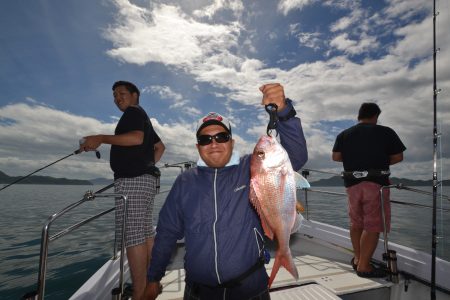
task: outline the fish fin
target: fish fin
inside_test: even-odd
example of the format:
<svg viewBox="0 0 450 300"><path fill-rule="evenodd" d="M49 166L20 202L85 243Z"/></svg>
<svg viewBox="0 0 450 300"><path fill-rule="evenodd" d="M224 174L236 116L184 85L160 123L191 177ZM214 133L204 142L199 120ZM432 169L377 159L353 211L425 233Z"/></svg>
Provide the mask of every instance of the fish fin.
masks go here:
<svg viewBox="0 0 450 300"><path fill-rule="evenodd" d="M297 200L296 205L296 212L299 213L300 213L305 211L305 209L300 200Z"/></svg>
<svg viewBox="0 0 450 300"><path fill-rule="evenodd" d="M299 213L297 213L296 216L294 223L294 224L291 230L291 234L292 234L298 231L301 227L304 219L302 215Z"/></svg>
<svg viewBox="0 0 450 300"><path fill-rule="evenodd" d="M300 174L296 172L294 172L294 176L296 187L297 188L310 188L310 185L308 181ZM298 194L297 192L296 194L296 209L297 213L300 213L305 211L305 209L301 201L297 198Z"/></svg>
<svg viewBox="0 0 450 300"><path fill-rule="evenodd" d="M274 235L272 230L271 230L269 225L268 225L265 217L260 206L260 202L258 200L258 193L253 182L253 178L250 182L250 190L249 197L251 202L255 208L260 218L261 224L263 228L264 232L265 235L272 240L273 240Z"/></svg>
<svg viewBox="0 0 450 300"><path fill-rule="evenodd" d="M307 179L297 172L294 172L294 175L296 184L296 188L301 188L299 189L305 188L309 188L311 187Z"/></svg>
<svg viewBox="0 0 450 300"><path fill-rule="evenodd" d="M258 193L255 184L254 185L255 180L253 179L250 180L250 185L249 198L251 203L252 203L256 210L259 216L260 214L260 217L262 213L260 204L258 200Z"/></svg>
<svg viewBox="0 0 450 300"><path fill-rule="evenodd" d="M266 219L264 215L260 215L261 224L263 228L264 232L265 235L271 240L273 240L274 236L274 234L270 227L267 223Z"/></svg>
<svg viewBox="0 0 450 300"><path fill-rule="evenodd" d="M289 251L281 255L277 253L272 269L271 274L269 280L268 287L270 288L280 267L281 266L282 266L291 273L292 277L293 276L297 281L299 277L298 275L298 271L295 265L291 255L290 250L287 250Z"/></svg>

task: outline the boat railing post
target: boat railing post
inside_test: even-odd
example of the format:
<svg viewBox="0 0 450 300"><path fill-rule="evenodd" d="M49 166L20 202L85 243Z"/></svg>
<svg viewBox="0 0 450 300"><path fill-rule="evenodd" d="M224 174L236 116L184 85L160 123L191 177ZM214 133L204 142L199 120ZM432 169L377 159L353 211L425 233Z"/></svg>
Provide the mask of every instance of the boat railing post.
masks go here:
<svg viewBox="0 0 450 300"><path fill-rule="evenodd" d="M44 295L45 287L45 283L46 271L48 251L49 229L52 222L56 214L50 217L44 226L42 230L41 242L40 253L40 259L38 275L37 291L33 291L26 294L22 297L22 300L42 300Z"/></svg>
<svg viewBox="0 0 450 300"><path fill-rule="evenodd" d="M304 190L305 203L306 219L309 220L309 216L308 199L308 189L306 188L302 189ZM309 175L309 170L303 170L302 173L302 175L306 180Z"/></svg>
<svg viewBox="0 0 450 300"><path fill-rule="evenodd" d="M384 189L389 189L397 186L393 185L383 186L380 189L381 212L383 227L383 236L385 253L383 255L383 260L385 260L387 269L389 272L389 280L394 283L398 283L399 281L397 268L397 264L396 251L394 250L389 250L388 245L388 237L387 232L386 219L384 207Z"/></svg>
<svg viewBox="0 0 450 300"><path fill-rule="evenodd" d="M125 195L114 193L103 194L99 193L92 194L93 198L98 197L112 197L121 198L123 205L124 209L122 219L122 226L121 231L122 229L120 240L121 238L121 247L120 264L119 283L119 287L115 288L111 291L112 299L118 300L121 299L124 294L124 267L125 245L125 235L126 237L125 231L127 220L127 215L128 205L127 196ZM115 241L114 248L114 257L116 257L116 253L117 241Z"/></svg>
<svg viewBox="0 0 450 300"><path fill-rule="evenodd" d="M124 208L124 212L122 220L122 227L121 244L121 248L120 269L120 273L119 282L120 294L123 295L124 293L124 266L125 246L125 239L126 235L125 232L127 220L127 212L128 206L127 197L123 195L124 196L121 196L123 202Z"/></svg>
<svg viewBox="0 0 450 300"><path fill-rule="evenodd" d="M51 224L63 215L87 201L93 200L93 195L92 191L87 191L82 199L76 202L71 204L60 211L54 214L49 217L44 225L42 230L41 241L38 276L37 289L34 291L29 292L22 296L21 300L36 300L40 300L44 299L47 267L48 251L50 241L59 237L71 231L75 228L79 227L79 224L84 224L84 222L77 224L67 229L66 228L67 232L63 231L59 232L56 237L54 236L50 237L49 233ZM96 192L98 194L112 187L113 185L112 183Z"/></svg>
<svg viewBox="0 0 450 300"><path fill-rule="evenodd" d="M91 200L89 197L93 193L89 191L84 195L83 199L68 206L59 212L54 214L49 217L42 230L39 268L37 288L37 299L40 300L44 299L46 277L47 263L48 254L49 236L50 225L57 219L69 211L73 209L86 201Z"/></svg>
<svg viewBox="0 0 450 300"><path fill-rule="evenodd" d="M38 280L38 284L37 299L39 300L43 299L43 297L45 289L46 273L47 265L48 249L49 229L51 224L51 220L49 220L45 225L42 230L41 244L40 255L40 259Z"/></svg>
<svg viewBox="0 0 450 300"><path fill-rule="evenodd" d="M94 194L94 197L114 197L121 198L123 204L124 210L122 218L122 226L121 230L122 230L120 239L121 241L120 267L119 280L119 286L115 288L111 291L112 299L117 300L121 299L124 294L124 268L125 246L125 236L126 236L125 232L127 220L127 215L128 205L127 196L120 194ZM117 241L115 238L114 251L114 257L117 257L116 250L117 245Z"/></svg>

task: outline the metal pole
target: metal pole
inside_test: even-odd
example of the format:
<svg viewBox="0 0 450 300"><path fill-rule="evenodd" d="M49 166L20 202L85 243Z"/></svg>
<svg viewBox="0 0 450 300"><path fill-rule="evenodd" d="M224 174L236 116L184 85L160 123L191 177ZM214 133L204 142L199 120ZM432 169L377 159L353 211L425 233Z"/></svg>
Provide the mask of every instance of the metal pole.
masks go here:
<svg viewBox="0 0 450 300"><path fill-rule="evenodd" d="M397 267L397 259L395 250L389 250L388 245L388 237L386 225L386 219L384 207L384 196L383 192L385 188L389 189L397 186L395 185L391 185L387 186L382 186L380 189L381 212L383 226L383 234L385 253L383 254L383 258L386 262L387 269L389 272L389 277L390 281L394 283L398 283L399 281Z"/></svg>
<svg viewBox="0 0 450 300"><path fill-rule="evenodd" d="M309 220L309 216L308 199L308 189L304 189L305 205L306 215L306 219ZM302 173L303 176L307 179L307 178L309 174L309 170L303 170Z"/></svg>
<svg viewBox="0 0 450 300"><path fill-rule="evenodd" d="M430 292L431 300L436 300L436 284L435 280L436 266L436 250L437 244L436 221L436 209L437 187L438 183L437 176L437 141L438 137L437 128L437 95L439 91L437 90L436 77L436 56L437 52L436 45L436 0L434 0L433 3L433 193L432 226L432 250L431 269Z"/></svg>
<svg viewBox="0 0 450 300"><path fill-rule="evenodd" d="M44 226L42 230L41 244L40 255L39 274L38 279L38 299L41 300L44 298L45 288L46 275L47 265L48 249L49 241L49 232L51 224L62 215L83 203L91 199L83 198L83 199L68 206L61 211L50 216Z"/></svg>
<svg viewBox="0 0 450 300"><path fill-rule="evenodd" d="M91 199L86 196L89 192L85 194L84 198L66 207L62 210L60 212L56 213L49 217L42 230L41 244L40 251L40 261L39 266L37 288L37 292L35 292L37 299L41 300L44 298L45 288L46 275L47 263L48 252L49 238L49 232L51 224L57 219L69 211L83 203ZM110 188L113 185L111 184L99 190L97 193L100 193Z"/></svg>
<svg viewBox="0 0 450 300"><path fill-rule="evenodd" d="M124 209L123 214L122 221L121 244L120 268L119 279L119 287L112 290L112 297L115 299L120 299L124 294L124 268L125 246L125 232L127 220L127 213L128 207L127 196L125 195L114 193L107 194L94 194L93 196L94 198L99 197L120 197L122 200Z"/></svg>
<svg viewBox="0 0 450 300"><path fill-rule="evenodd" d="M123 203L124 207L124 213L122 221L122 233L121 240L122 238L121 248L120 269L120 275L119 282L120 294L124 296L124 266L125 246L125 239L126 235L125 234L127 218L127 211L128 205L127 200L127 196L122 196Z"/></svg>

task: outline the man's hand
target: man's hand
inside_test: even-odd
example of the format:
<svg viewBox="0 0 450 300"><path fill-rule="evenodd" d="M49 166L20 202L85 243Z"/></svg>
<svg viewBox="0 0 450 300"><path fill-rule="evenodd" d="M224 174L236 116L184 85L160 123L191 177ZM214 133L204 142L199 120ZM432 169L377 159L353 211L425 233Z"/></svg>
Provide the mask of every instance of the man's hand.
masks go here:
<svg viewBox="0 0 450 300"><path fill-rule="evenodd" d="M266 84L262 86L259 88L263 95L262 101L262 105L266 105L270 103L275 103L278 107L278 111L282 111L285 107L286 105L285 98L284 89L282 85L278 83L269 83L271 84Z"/></svg>
<svg viewBox="0 0 450 300"><path fill-rule="evenodd" d="M84 141L80 146L79 150L84 151L92 151L97 149L102 143L102 135L93 135L91 136L87 136L83 137Z"/></svg>
<svg viewBox="0 0 450 300"><path fill-rule="evenodd" d="M162 293L162 285L159 283L161 282L148 282L145 290L143 300L155 300L160 293Z"/></svg>

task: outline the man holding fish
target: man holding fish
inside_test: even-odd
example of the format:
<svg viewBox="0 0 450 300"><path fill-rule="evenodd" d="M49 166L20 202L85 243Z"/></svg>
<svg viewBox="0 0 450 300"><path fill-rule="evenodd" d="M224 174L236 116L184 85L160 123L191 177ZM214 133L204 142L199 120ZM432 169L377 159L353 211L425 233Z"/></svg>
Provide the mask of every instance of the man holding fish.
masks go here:
<svg viewBox="0 0 450 300"><path fill-rule="evenodd" d="M274 137L265 136L260 139L253 154L240 157L234 146L231 125L226 118L217 113L210 113L198 121L197 134L197 148L200 156L197 167L184 172L176 179L160 213L148 276L145 299L155 299L161 291L160 280L164 275L177 240L185 238L185 249L184 266L186 273L184 299L270 299L268 289L276 273L275 266L283 265L296 277L298 277L288 246L290 232L295 226L295 183L292 187L293 169L298 170L307 162L307 150L300 119L296 115L292 101L285 98L283 86L279 83L265 84L259 88L263 95L262 105L275 104L278 122L276 127L281 141L281 146ZM264 266L264 233L270 238L276 238L279 245L270 282Z"/></svg>

